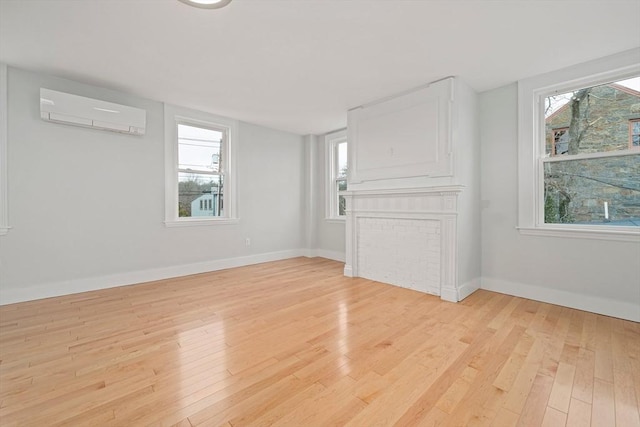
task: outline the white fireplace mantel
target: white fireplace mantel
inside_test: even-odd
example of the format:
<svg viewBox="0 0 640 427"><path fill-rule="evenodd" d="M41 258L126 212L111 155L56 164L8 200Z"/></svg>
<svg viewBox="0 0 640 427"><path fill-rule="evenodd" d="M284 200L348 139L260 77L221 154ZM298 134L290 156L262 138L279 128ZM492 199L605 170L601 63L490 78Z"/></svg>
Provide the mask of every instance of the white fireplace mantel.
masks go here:
<svg viewBox="0 0 640 427"><path fill-rule="evenodd" d="M457 77L448 77L418 88L353 108L348 113L348 190L340 194L346 198L345 275L363 277L436 295L447 301L460 301L480 288L481 254L480 237L481 203L479 163L479 106L477 93Z"/></svg>
<svg viewBox="0 0 640 427"><path fill-rule="evenodd" d="M464 297L457 288L457 247L456 224L458 213L458 196L463 190L464 186L440 186L408 189L361 190L340 192L346 199L346 262L343 274L352 277L363 277L440 296L444 300L456 302Z"/></svg>

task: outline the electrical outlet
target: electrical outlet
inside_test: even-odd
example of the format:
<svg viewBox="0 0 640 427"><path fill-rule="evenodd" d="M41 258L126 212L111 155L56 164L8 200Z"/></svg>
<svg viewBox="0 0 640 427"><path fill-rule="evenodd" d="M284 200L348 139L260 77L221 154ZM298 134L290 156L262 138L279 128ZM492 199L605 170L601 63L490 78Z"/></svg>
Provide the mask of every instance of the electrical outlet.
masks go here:
<svg viewBox="0 0 640 427"><path fill-rule="evenodd" d="M245 240L245 244L246 246L250 246L251 244L251 240L250 238L246 238Z"/></svg>

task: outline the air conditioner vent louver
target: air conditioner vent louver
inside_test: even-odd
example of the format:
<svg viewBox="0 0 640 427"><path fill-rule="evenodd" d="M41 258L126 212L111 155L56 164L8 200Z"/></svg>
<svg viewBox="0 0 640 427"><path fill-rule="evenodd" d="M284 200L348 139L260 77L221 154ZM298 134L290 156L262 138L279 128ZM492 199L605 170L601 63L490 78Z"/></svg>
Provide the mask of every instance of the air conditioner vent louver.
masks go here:
<svg viewBox="0 0 640 427"><path fill-rule="evenodd" d="M48 89L40 88L40 103L41 119L53 122L137 135L144 135L146 128L146 111L142 109L56 91Z"/></svg>

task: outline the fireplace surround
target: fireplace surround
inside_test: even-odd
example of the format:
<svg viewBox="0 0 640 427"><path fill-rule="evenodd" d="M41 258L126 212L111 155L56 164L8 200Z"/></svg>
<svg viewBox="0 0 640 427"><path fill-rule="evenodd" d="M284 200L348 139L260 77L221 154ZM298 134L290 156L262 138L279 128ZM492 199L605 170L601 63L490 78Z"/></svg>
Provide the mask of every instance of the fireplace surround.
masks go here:
<svg viewBox="0 0 640 427"><path fill-rule="evenodd" d="M467 295L459 294L456 284L457 206L458 195L464 188L460 186L401 189L347 191L342 193L347 201L346 236L346 262L343 274L352 277L357 276L412 289L439 296L445 300L457 302Z"/></svg>

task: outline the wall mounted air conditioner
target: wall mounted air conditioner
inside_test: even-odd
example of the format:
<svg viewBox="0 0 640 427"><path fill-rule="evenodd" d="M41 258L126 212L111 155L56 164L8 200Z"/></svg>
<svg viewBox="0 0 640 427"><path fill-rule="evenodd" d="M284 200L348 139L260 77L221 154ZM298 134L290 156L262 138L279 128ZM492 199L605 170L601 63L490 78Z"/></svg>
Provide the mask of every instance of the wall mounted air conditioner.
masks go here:
<svg viewBox="0 0 640 427"><path fill-rule="evenodd" d="M47 89L40 88L40 104L41 118L47 121L111 131L137 135L144 135L146 126L146 111L142 109L103 101Z"/></svg>

